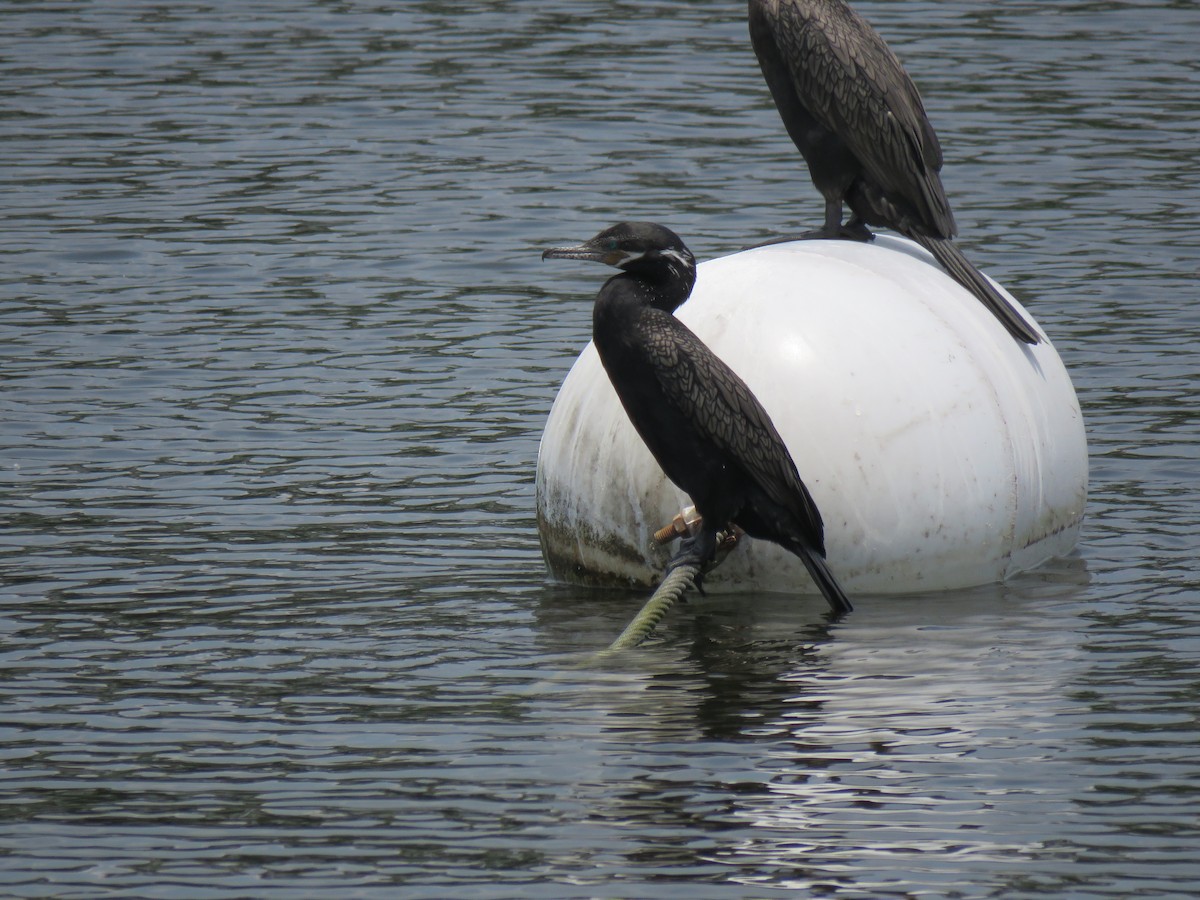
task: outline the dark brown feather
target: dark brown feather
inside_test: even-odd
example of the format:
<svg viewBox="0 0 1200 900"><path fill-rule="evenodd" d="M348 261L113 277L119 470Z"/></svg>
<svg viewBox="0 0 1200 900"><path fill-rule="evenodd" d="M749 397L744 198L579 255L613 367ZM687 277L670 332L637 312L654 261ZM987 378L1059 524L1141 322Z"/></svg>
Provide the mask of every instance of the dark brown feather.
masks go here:
<svg viewBox="0 0 1200 900"><path fill-rule="evenodd" d="M864 171L885 193L897 195L913 208L925 229L943 237L953 237L957 229L938 173L943 163L940 144L930 124L916 86L886 42L861 16L840 0L751 0L779 50L797 96L819 123L838 137L861 165Z"/></svg>
<svg viewBox="0 0 1200 900"><path fill-rule="evenodd" d="M693 426L699 438L733 463L741 466L759 489L772 502L786 508L800 525L802 538L824 553L823 528L820 514L771 418L743 380L689 329L675 317L650 308L641 317L637 330L654 362L654 376L666 400Z"/></svg>
<svg viewBox="0 0 1200 900"><path fill-rule="evenodd" d="M887 226L921 243L956 281L975 294L1017 340L1036 345L1041 337L951 242L957 227L939 174L944 158L917 88L894 53L871 25L842 0L749 0L749 33L764 76L790 136L807 161L813 182L826 200L826 219L818 237L868 237L865 226ZM843 205L849 205L854 217L844 229L841 223Z"/></svg>

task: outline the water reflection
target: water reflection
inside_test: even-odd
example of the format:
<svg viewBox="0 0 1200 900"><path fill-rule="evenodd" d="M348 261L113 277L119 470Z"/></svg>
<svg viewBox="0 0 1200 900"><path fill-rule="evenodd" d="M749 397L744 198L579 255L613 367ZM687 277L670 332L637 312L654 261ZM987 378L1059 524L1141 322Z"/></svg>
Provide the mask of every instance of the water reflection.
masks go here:
<svg viewBox="0 0 1200 900"><path fill-rule="evenodd" d="M1070 689L1087 668L1082 623L1074 605L1088 584L1086 567L1076 558L1062 561L1031 596L1014 584L963 592L949 611L938 597L863 599L852 620L830 627L818 599L765 595L743 598L695 598L670 619L662 638L641 651L609 658L578 693L562 686L554 708L569 717L583 705L602 745L589 759L579 759L571 794L587 803L589 820L617 827L692 834L692 839L629 855L630 865L652 858L699 873L715 862L737 883L797 887L868 883L892 855L946 882L968 884L974 872L1017 871L1032 858L1068 857L1077 850L1061 845L1061 829L1072 820L1075 798L1090 788L1066 753L1062 721L1083 712ZM563 588L539 614L541 639L560 651L576 648L599 629L614 635L635 605L621 594L604 595L577 616L564 615ZM901 890L907 876L877 881L879 890Z"/></svg>

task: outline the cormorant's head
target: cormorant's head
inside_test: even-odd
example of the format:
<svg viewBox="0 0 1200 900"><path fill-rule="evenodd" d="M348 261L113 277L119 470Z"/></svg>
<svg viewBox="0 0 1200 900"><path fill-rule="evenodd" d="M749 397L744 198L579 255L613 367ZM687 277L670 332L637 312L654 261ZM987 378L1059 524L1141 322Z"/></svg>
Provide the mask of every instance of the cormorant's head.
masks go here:
<svg viewBox="0 0 1200 900"><path fill-rule="evenodd" d="M656 281L684 281L689 292L695 277L695 262L692 254L677 235L666 227L654 223L624 222L605 229L591 239L577 246L547 249L542 255L543 259L553 258L580 259L605 263L646 279Z"/></svg>

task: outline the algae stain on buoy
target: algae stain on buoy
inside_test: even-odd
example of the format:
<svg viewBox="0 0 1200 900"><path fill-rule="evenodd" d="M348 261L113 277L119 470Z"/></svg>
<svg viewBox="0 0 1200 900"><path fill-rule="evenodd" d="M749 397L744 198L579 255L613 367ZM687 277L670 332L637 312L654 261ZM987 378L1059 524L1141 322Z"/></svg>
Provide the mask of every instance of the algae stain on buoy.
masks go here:
<svg viewBox="0 0 1200 900"><path fill-rule="evenodd" d="M1082 416L1067 371L1050 342L1019 345L972 295L947 276L922 249L904 239L881 235L871 244L843 241L802 241L761 247L702 263L691 298L675 313L746 381L771 416L823 515L828 563L848 591L881 593L961 587L995 582L1068 552L1077 543L1087 492L1087 455ZM537 516L544 555L553 578L585 585L656 585L671 551L653 547L651 535L691 501L662 474L626 417L592 346L587 346L564 381L544 430L537 465ZM800 560L769 542L746 540L706 579L706 590L814 591Z"/></svg>

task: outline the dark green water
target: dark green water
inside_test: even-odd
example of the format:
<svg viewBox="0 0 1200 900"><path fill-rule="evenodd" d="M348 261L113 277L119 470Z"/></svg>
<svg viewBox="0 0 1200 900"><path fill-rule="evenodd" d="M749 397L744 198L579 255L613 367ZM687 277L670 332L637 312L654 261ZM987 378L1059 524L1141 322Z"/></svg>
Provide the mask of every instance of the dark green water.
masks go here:
<svg viewBox="0 0 1200 900"><path fill-rule="evenodd" d="M532 486L538 436L558 384L587 338L597 273L541 266L538 252L622 218L666 221L704 258L819 221L820 202L778 120L749 49L742 2L386 4L296 1L252 4L8 3L0 7L0 580L0 893L23 897L853 897L1192 896L1200 891L1200 570L1200 361L1198 9L1190 2L859 2L910 66L945 145L947 184L969 254L1025 300L1069 365L1089 424L1091 500L1078 554L1002 586L919 598L864 599L848 621L830 629L814 604L778 596L709 598L674 611L654 644L596 671L569 668L617 634L644 598L546 585L537 543Z"/></svg>

